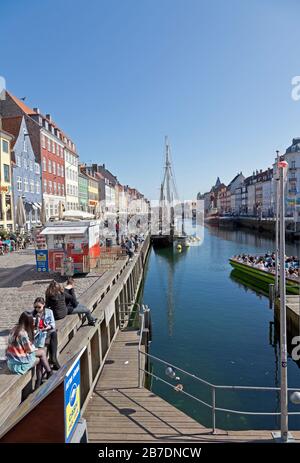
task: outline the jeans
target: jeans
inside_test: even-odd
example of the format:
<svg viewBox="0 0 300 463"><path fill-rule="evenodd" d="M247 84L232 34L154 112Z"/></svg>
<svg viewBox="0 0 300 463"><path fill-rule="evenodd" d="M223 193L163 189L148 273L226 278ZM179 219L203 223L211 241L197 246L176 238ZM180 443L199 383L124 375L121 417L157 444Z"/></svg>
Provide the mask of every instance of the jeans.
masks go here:
<svg viewBox="0 0 300 463"><path fill-rule="evenodd" d="M79 304L74 308L68 309L68 314L82 314L86 315L87 318L89 323L95 322L94 321L94 319L91 314L90 310L86 308L83 304Z"/></svg>

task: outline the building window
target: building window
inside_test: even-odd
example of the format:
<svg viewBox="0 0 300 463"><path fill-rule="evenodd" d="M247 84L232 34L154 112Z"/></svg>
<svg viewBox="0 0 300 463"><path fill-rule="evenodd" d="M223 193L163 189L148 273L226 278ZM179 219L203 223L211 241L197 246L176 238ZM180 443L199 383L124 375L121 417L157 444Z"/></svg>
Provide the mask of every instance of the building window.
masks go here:
<svg viewBox="0 0 300 463"><path fill-rule="evenodd" d="M294 168L296 167L295 163L296 164L295 160L294 160L292 161L291 162L291 168L295 169Z"/></svg>
<svg viewBox="0 0 300 463"><path fill-rule="evenodd" d="M59 146L60 145L56 144L56 155L59 156Z"/></svg>
<svg viewBox="0 0 300 463"><path fill-rule="evenodd" d="M45 137L42 133L41 138L42 148L46 149L44 148L46 148L46 144Z"/></svg>
<svg viewBox="0 0 300 463"><path fill-rule="evenodd" d="M10 181L10 169L9 165L4 164L3 166L4 176L4 181L7 183L11 182Z"/></svg>
<svg viewBox="0 0 300 463"><path fill-rule="evenodd" d="M64 177L64 168L65 167L61 166L61 176Z"/></svg>
<svg viewBox="0 0 300 463"><path fill-rule="evenodd" d="M53 192L56 196L56 182L53 182Z"/></svg>
<svg viewBox="0 0 300 463"><path fill-rule="evenodd" d="M52 142L52 153L55 154L56 150L55 144L56 143Z"/></svg>
<svg viewBox="0 0 300 463"><path fill-rule="evenodd" d="M49 193L52 194L52 181L48 181L48 183Z"/></svg>
<svg viewBox="0 0 300 463"><path fill-rule="evenodd" d="M56 164L53 160L52 165L52 170L54 175L56 175Z"/></svg>
<svg viewBox="0 0 300 463"><path fill-rule="evenodd" d="M61 176L61 173L60 164L57 164L57 175L60 176Z"/></svg>
<svg viewBox="0 0 300 463"><path fill-rule="evenodd" d="M17 189L18 191L22 191L22 179L19 175L17 178Z"/></svg>
<svg viewBox="0 0 300 463"><path fill-rule="evenodd" d="M33 193L35 192L34 187L34 181L32 180L30 180L30 192Z"/></svg>
<svg viewBox="0 0 300 463"><path fill-rule="evenodd" d="M61 186L62 190L62 196L64 196L64 185Z"/></svg>
<svg viewBox="0 0 300 463"><path fill-rule="evenodd" d="M59 182L57 186L58 190L58 194L60 197L61 193L61 186Z"/></svg>
<svg viewBox="0 0 300 463"><path fill-rule="evenodd" d="M21 156L17 155L17 160L16 158L17 164L18 165L16 166L21 167Z"/></svg>
<svg viewBox="0 0 300 463"><path fill-rule="evenodd" d="M70 193L69 183L68 185L67 183L66 188L66 192L68 196Z"/></svg>
<svg viewBox="0 0 300 463"><path fill-rule="evenodd" d="M24 179L24 191L27 192L29 191L28 179L26 176Z"/></svg>
<svg viewBox="0 0 300 463"><path fill-rule="evenodd" d="M31 160L30 159L29 164L30 170L33 171L33 161Z"/></svg>
<svg viewBox="0 0 300 463"><path fill-rule="evenodd" d="M40 173L40 165L37 163L35 163L35 173L39 175Z"/></svg>
<svg viewBox="0 0 300 463"><path fill-rule="evenodd" d="M4 153L8 153L9 151L9 144L6 140L2 140L2 150Z"/></svg>
<svg viewBox="0 0 300 463"><path fill-rule="evenodd" d="M52 165L51 160L48 160L48 172L51 173L52 173Z"/></svg>
<svg viewBox="0 0 300 463"><path fill-rule="evenodd" d="M24 167L26 170L28 166L27 162L27 160L25 157L23 160Z"/></svg>
<svg viewBox="0 0 300 463"><path fill-rule="evenodd" d="M38 182L36 182L36 193L39 194L40 194L40 183Z"/></svg>
<svg viewBox="0 0 300 463"><path fill-rule="evenodd" d="M47 163L46 158L43 157L43 171L46 171L47 169Z"/></svg>
<svg viewBox="0 0 300 463"><path fill-rule="evenodd" d="M23 146L23 151L26 152L27 152L27 143L25 133L26 135L26 131L24 130Z"/></svg>
<svg viewBox="0 0 300 463"><path fill-rule="evenodd" d="M44 180L44 193L47 193L47 180Z"/></svg>
<svg viewBox="0 0 300 463"><path fill-rule="evenodd" d="M51 151L51 141L47 136L47 148L50 153Z"/></svg>

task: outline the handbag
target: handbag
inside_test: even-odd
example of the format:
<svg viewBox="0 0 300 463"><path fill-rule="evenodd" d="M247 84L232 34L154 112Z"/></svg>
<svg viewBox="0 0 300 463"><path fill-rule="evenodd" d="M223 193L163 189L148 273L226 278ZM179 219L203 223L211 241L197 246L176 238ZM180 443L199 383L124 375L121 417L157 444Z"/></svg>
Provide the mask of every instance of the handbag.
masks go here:
<svg viewBox="0 0 300 463"><path fill-rule="evenodd" d="M35 347L40 348L41 348L45 347L45 343L47 335L47 332L45 331L38 330L35 335L34 338L34 343Z"/></svg>

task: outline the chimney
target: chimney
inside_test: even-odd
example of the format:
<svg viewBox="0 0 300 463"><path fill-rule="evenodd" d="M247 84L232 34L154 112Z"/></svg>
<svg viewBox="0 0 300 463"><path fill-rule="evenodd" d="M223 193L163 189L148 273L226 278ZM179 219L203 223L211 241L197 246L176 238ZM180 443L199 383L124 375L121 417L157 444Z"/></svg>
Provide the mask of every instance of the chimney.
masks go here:
<svg viewBox="0 0 300 463"><path fill-rule="evenodd" d="M38 108L33 108L33 109L36 113L40 114L40 109Z"/></svg>
<svg viewBox="0 0 300 463"><path fill-rule="evenodd" d="M50 121L52 121L51 115L50 114L46 114L46 118Z"/></svg>

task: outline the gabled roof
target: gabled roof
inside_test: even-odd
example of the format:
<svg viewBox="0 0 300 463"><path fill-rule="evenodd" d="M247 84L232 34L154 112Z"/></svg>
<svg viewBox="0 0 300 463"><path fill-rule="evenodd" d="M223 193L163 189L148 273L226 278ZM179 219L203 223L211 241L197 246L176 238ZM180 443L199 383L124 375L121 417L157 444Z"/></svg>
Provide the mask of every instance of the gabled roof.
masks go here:
<svg viewBox="0 0 300 463"><path fill-rule="evenodd" d="M2 126L4 130L14 136L14 138L11 143L11 148L12 150L18 137L20 131L20 127L22 122L23 116L17 116L15 117L6 117L2 118Z"/></svg>
<svg viewBox="0 0 300 463"><path fill-rule="evenodd" d="M6 92L10 97L22 110L22 111L28 115L37 114L33 109L28 106L21 100L16 97L6 90Z"/></svg>

